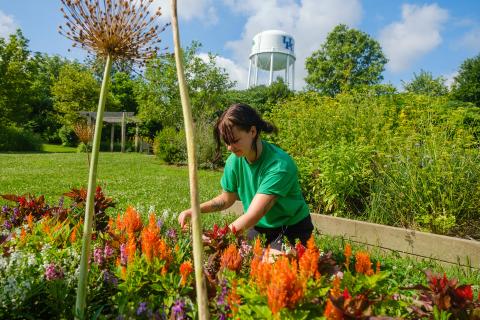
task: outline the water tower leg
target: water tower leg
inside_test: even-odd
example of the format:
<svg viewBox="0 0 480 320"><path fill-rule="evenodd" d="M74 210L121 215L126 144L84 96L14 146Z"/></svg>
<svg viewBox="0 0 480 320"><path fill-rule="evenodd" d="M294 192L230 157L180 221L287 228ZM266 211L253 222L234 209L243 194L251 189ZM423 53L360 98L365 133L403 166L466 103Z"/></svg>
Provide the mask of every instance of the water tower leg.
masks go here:
<svg viewBox="0 0 480 320"><path fill-rule="evenodd" d="M285 83L288 89L289 85L289 67L290 57L291 56L287 55L287 60L285 72Z"/></svg>
<svg viewBox="0 0 480 320"><path fill-rule="evenodd" d="M295 65L293 62L292 67L292 90L294 90L294 86L295 72Z"/></svg>
<svg viewBox="0 0 480 320"><path fill-rule="evenodd" d="M274 55L275 54L271 53L270 66L270 70L269 85L273 84L272 83L273 77L273 67Z"/></svg>
<svg viewBox="0 0 480 320"><path fill-rule="evenodd" d="M254 86L256 86L258 82L258 55L259 54L255 55L255 77Z"/></svg>
<svg viewBox="0 0 480 320"><path fill-rule="evenodd" d="M249 59L249 65L248 76L247 89L250 88L251 84L251 71L252 63L252 59Z"/></svg>

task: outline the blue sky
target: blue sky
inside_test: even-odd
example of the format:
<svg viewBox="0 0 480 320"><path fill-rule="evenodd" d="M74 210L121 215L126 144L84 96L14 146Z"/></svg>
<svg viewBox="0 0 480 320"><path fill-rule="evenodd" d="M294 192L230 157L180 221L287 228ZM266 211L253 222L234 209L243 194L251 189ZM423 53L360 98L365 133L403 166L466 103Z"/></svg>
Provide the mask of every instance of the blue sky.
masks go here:
<svg viewBox="0 0 480 320"><path fill-rule="evenodd" d="M436 76L443 76L450 83L463 60L480 54L480 0L405 1L395 0L204 0L178 0L182 43L187 46L193 39L202 42L201 56L208 52L219 54L217 63L228 71L232 80L236 80L242 90L246 85L251 44L254 35L267 29L279 29L293 35L295 39L296 68L295 87L301 89L305 75L304 60L322 45L327 35L336 24L343 23L367 33L378 41L389 61L384 72L384 83L391 83L401 89L401 81L410 81L415 73L419 73L422 68ZM61 1L47 0L0 0L0 36L4 37L19 27L30 41L30 50L61 55L71 59L84 59L85 53L78 49L69 49L72 43L57 33L57 27L64 22L59 10ZM162 7L164 23L170 20L170 0L155 0L155 4ZM162 35L165 46L172 48L172 29L167 29Z"/></svg>

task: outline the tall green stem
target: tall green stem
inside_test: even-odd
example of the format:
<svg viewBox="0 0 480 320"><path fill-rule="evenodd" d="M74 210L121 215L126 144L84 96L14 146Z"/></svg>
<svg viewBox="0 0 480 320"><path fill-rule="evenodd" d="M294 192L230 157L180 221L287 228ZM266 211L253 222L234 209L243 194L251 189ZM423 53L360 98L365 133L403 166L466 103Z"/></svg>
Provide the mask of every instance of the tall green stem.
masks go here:
<svg viewBox="0 0 480 320"><path fill-rule="evenodd" d="M190 192L192 215L192 227L193 249L196 285L197 301L200 320L209 319L208 300L205 279L203 273L203 250L200 215L200 205L198 191L198 182L196 162L193 122L191 107L184 73L183 60L180 43L177 14L177 7L176 0L172 0L172 22L176 65L182 105L187 143L188 163L189 168Z"/></svg>
<svg viewBox="0 0 480 320"><path fill-rule="evenodd" d="M101 89L97 112L97 116L93 142L88 184L86 206L84 222L84 228L82 240L82 252L80 264L80 271L78 283L75 311L75 315L76 319L85 319L86 299L86 295L88 279L88 265L91 241L92 226L94 215L94 203L96 188L96 177L99 151L103 121L103 117L106 97L107 95L107 85L109 81L110 73L112 62L111 57L107 56L104 74Z"/></svg>

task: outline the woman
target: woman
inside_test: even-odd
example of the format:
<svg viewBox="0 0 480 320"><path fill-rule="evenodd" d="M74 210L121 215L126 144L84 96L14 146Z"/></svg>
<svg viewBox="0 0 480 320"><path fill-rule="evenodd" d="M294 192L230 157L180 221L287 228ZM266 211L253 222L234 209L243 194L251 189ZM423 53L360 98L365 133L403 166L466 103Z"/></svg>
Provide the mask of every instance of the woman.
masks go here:
<svg viewBox="0 0 480 320"><path fill-rule="evenodd" d="M272 249L282 250L284 237L292 244L298 239L305 245L313 230L309 209L302 195L298 179L296 164L288 154L276 146L261 139L261 133L271 133L277 131L273 125L263 120L253 108L245 104L233 104L219 118L214 129L214 134L217 145L217 152L220 151L222 140L232 154L228 157L221 180L223 192L215 198L200 205L200 211L204 213L223 210L229 208L237 200L241 200L244 208L245 213L229 225L230 229L240 232L248 231L247 236L250 240L260 235L266 235L266 245L270 245ZM180 213L178 220L182 228L186 227L187 220L193 212L189 209Z"/></svg>

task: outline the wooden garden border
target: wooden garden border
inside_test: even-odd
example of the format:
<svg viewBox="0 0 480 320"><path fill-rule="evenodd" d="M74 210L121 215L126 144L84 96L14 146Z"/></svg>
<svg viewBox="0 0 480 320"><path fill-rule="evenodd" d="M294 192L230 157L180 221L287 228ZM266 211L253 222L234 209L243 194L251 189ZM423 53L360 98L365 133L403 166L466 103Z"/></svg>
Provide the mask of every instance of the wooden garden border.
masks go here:
<svg viewBox="0 0 480 320"><path fill-rule="evenodd" d="M443 264L452 265L459 265L463 267L471 267L476 269L480 269L480 241L470 240L439 235L407 229L400 228L330 216L321 214L311 213L312 219L316 228L321 234L337 236L341 236L351 241L361 243L370 246L376 247L382 250L388 250L398 252L403 255L421 259L433 259ZM241 202L237 201L232 207L224 211L239 214L243 214L243 208Z"/></svg>

